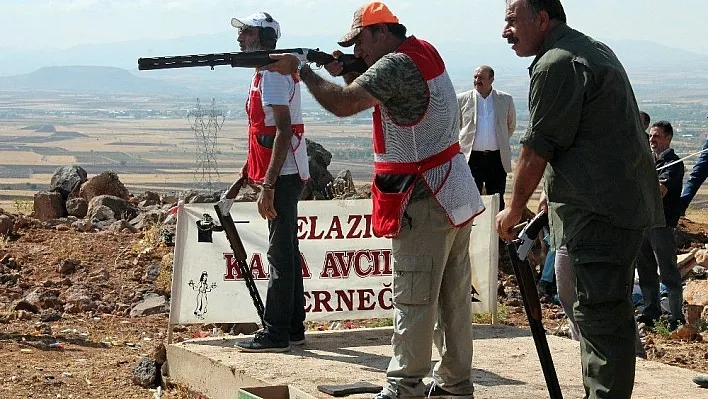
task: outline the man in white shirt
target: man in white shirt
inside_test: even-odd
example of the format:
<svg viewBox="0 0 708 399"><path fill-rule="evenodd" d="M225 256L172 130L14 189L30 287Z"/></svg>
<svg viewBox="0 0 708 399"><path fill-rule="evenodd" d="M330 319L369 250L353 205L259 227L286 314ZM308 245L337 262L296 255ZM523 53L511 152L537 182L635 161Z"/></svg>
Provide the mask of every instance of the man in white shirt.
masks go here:
<svg viewBox="0 0 708 399"><path fill-rule="evenodd" d="M225 194L226 200L236 197L244 178L261 186L257 201L258 212L264 219L268 219L269 243L267 254L270 275L263 317L263 329L257 332L252 340L238 342L236 346L239 350L249 352L283 352L289 350L291 344L302 345L305 340L303 279L297 233L297 205L305 183L309 178L309 172L302 117L299 81L295 76L266 71L257 71L253 76L246 105L248 121L248 157L241 173L242 177ZM277 41L280 37L280 25L268 13L260 12L244 18L232 18L231 25L238 29L238 40L241 51L246 52L275 49Z"/></svg>
<svg viewBox="0 0 708 399"><path fill-rule="evenodd" d="M500 210L504 208L504 199L507 173L511 172L511 152L509 140L516 127L516 112L512 97L508 94L491 88L494 80L494 70L485 64L474 70L474 89L457 95L461 118L461 127L459 138L461 149L467 160L478 189L481 193L484 186L487 195L500 194Z"/></svg>

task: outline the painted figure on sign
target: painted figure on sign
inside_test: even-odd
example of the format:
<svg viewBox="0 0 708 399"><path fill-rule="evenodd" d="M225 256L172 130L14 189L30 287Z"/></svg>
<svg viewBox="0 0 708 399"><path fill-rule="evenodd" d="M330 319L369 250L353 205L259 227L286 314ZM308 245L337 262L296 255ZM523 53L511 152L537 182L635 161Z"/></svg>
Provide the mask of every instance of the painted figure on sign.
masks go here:
<svg viewBox="0 0 708 399"><path fill-rule="evenodd" d="M190 280L188 284L192 289L197 291L196 306L194 311L194 315L203 320L203 315L207 313L208 300L207 293L211 292L217 286L216 283L208 284L208 273L205 271L203 271L197 284L195 284L193 280Z"/></svg>

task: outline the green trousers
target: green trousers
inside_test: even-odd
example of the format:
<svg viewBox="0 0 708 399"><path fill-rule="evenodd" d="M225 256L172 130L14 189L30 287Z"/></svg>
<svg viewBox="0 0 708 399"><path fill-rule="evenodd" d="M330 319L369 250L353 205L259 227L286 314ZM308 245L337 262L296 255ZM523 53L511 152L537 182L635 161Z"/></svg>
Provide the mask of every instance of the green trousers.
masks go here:
<svg viewBox="0 0 708 399"><path fill-rule="evenodd" d="M581 333L581 357L586 398L593 399L622 399L631 397L634 382L635 366L635 344L636 324L634 320L634 309L631 300L636 258L642 241L643 231L619 228L600 221L592 221L568 241L567 245L576 281L577 299L573 307L574 316Z"/></svg>

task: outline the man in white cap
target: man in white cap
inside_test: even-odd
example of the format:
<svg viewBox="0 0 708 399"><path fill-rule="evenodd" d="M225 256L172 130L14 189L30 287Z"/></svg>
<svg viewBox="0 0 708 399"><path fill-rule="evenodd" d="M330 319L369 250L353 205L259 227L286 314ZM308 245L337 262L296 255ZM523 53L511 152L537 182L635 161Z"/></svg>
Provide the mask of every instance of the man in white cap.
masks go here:
<svg viewBox="0 0 708 399"><path fill-rule="evenodd" d="M309 178L309 171L301 109L301 100L299 83L293 76L258 70L254 75L250 87L246 107L249 124L247 160L240 176L261 186L257 201L259 215L268 220L269 236L269 245L267 253L270 275L263 318L264 328L256 333L253 339L237 343L236 348L248 352L283 352L289 350L291 344L301 345L305 342L303 280L297 234L297 204L305 183ZM280 36L280 25L268 13L260 12L245 18L232 18L231 25L238 29L238 41L241 50L245 52L274 49ZM243 179L239 179L224 196L228 200L235 198Z"/></svg>
<svg viewBox="0 0 708 399"><path fill-rule="evenodd" d="M364 74L349 73L343 76L346 86L341 86L322 78L292 55L270 56L281 61L262 68L288 74L297 72L314 97L325 109L340 117L349 116L373 107L374 181L372 185L373 214L372 219L374 233L392 238L394 328L392 341L393 355L387 370L387 383L375 399L421 398L426 397L472 399L474 389L471 378L472 345L470 297L471 291L471 270L469 252L471 221L484 207L458 141L460 117L455 91L442 59L432 44L406 34L406 28L383 2L372 2L356 10L350 31L338 43L344 47L354 46L354 54L363 59L369 68ZM434 340L442 358L433 369L433 381L426 387L422 381L430 371L431 351ZM336 62L325 66L333 76L342 72L342 63Z"/></svg>

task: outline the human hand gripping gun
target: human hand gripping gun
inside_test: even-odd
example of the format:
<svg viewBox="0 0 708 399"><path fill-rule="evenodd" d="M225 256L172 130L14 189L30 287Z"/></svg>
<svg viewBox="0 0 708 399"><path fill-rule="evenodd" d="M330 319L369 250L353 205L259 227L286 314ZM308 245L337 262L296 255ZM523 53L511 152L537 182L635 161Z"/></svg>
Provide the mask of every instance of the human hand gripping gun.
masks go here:
<svg viewBox="0 0 708 399"><path fill-rule="evenodd" d="M534 278L531 267L527 261L528 255L539 233L548 223L548 215L543 209L522 229L517 238L507 243L507 248L522 297L526 313L549 393L551 399L562 399L561 391L546 337L542 322L542 311Z"/></svg>
<svg viewBox="0 0 708 399"><path fill-rule="evenodd" d="M259 317L263 326L264 305L254 281L252 272L247 262L248 257L235 225L235 223L229 212L233 200L226 204L223 197L214 207L220 223L232 249L233 255L240 273L243 278ZM229 190L229 193L233 192L234 197L244 182L244 178L240 178Z"/></svg>
<svg viewBox="0 0 708 399"><path fill-rule="evenodd" d="M138 70L144 70L167 69L208 66L212 69L219 65L228 65L234 67L257 68L277 61L270 58L270 54L280 54L287 53L295 55L302 62L311 62L321 66L328 64L336 60L343 64L341 75L351 72L363 73L367 68L366 62L352 54L343 54L336 58L330 54L315 49L301 48L292 48L246 52L239 52L189 55L143 58L138 58Z"/></svg>

